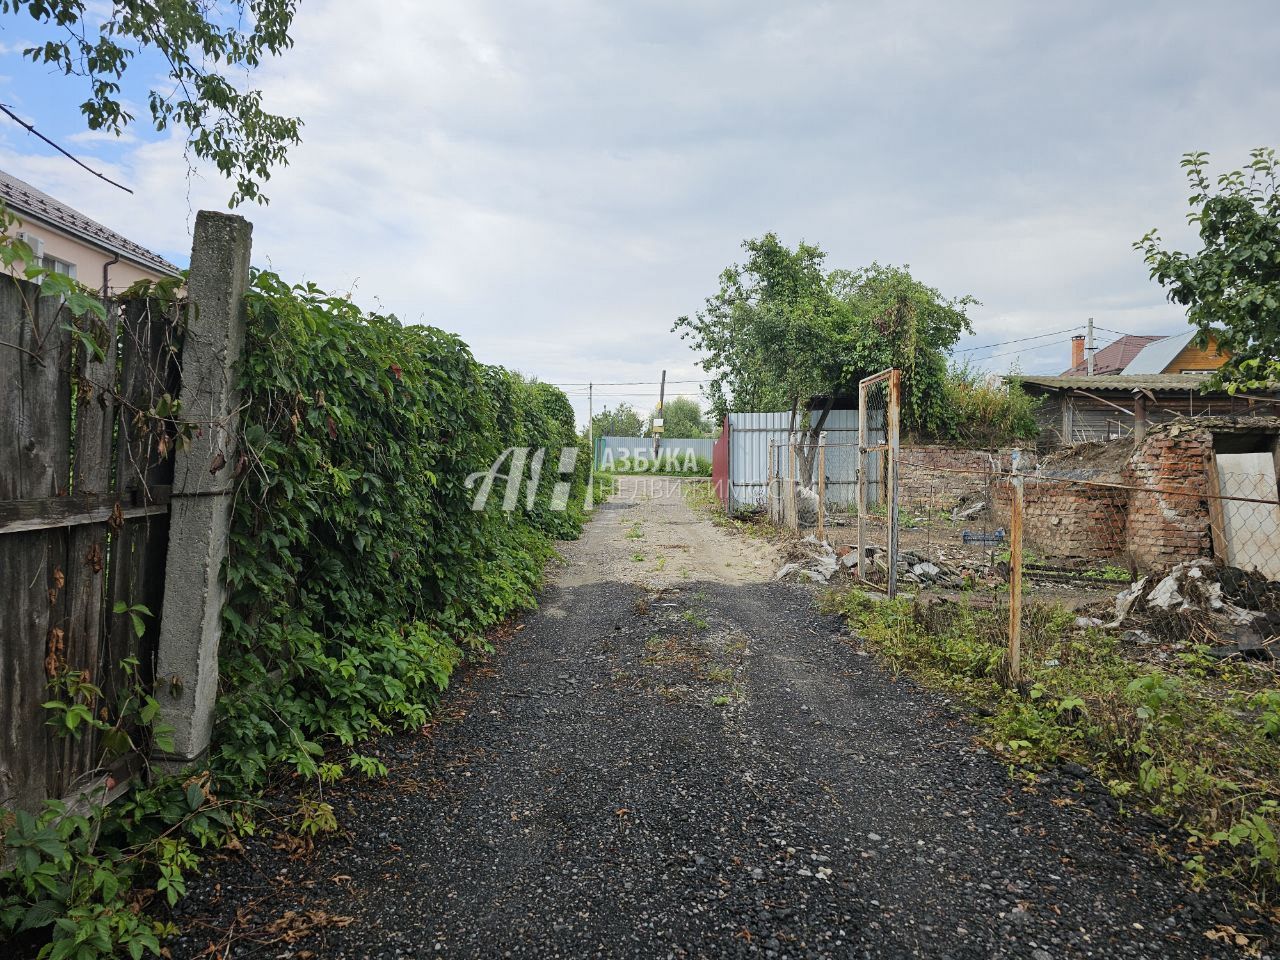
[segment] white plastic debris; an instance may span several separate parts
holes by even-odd
[[[775,580],[783,580],[801,569],[800,563],[790,562],[781,567],[775,575]]]
[[[940,568],[932,563],[925,561],[912,566],[911,571],[918,577],[933,579],[937,577],[941,572]]]
[[[1185,599],[1179,591],[1179,582],[1176,573],[1171,573],[1156,584],[1147,598],[1148,605],[1162,609],[1170,609],[1177,605],[1185,605]]]

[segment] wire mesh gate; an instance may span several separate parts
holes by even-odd
[[[867,583],[883,583],[890,597],[895,597],[897,590],[898,523],[898,469],[900,417],[900,370],[890,369],[859,381],[859,428],[857,454],[857,575]]]

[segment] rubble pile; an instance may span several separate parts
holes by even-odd
[[[1116,596],[1114,620],[1102,625],[1110,629],[1125,629],[1125,639],[1140,644],[1189,642],[1208,644],[1214,657],[1240,656],[1271,660],[1273,642],[1280,638],[1280,583],[1270,581],[1257,572],[1216,565],[1206,558],[1174,565],[1163,577],[1144,576]]]
[[[775,573],[775,580],[781,580],[801,578],[820,583],[828,583],[833,575],[840,566],[840,561],[835,552],[829,544],[810,535],[794,543],[789,551],[790,559]]]

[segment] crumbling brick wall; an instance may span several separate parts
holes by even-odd
[[[1135,489],[1130,499],[1128,547],[1135,563],[1143,569],[1163,569],[1182,561],[1212,555],[1209,508],[1203,497],[1208,491],[1208,473],[1214,431],[1209,424],[1189,420],[1155,427],[1130,457],[1124,472],[1124,482]],[[1179,495],[1164,491],[1188,491],[1190,495]]]
[[[1135,447],[1132,438],[1078,445],[1042,459],[1037,470],[1031,457],[1024,456],[1020,465],[1024,475],[1024,544],[1028,551],[1050,562],[1131,559],[1139,569],[1162,571],[1180,562],[1213,555],[1208,495],[1215,438],[1227,434],[1280,434],[1280,417],[1188,417],[1152,426],[1143,442]],[[904,446],[899,477],[903,510],[944,509],[987,494],[986,471],[994,460],[1003,474],[1010,469],[1009,455],[937,446]],[[989,485],[994,525],[1010,528],[1012,489],[1006,478]]]
[[[900,508],[909,512],[922,513],[931,510],[951,510],[958,504],[986,498],[993,463],[1008,465],[1008,454],[938,445],[912,444],[901,447],[898,483]]]
[[[1024,478],[1023,542],[1025,550],[1046,560],[1068,564],[1077,560],[1112,560],[1124,557],[1126,547],[1128,503],[1128,490],[1072,482],[1086,479],[1101,483],[1114,482],[1118,478],[1100,475],[1082,475],[1077,471],[1061,478],[1028,476]],[[1003,479],[994,486],[994,508],[997,524],[1009,530],[1013,494],[1011,481]]]
[[[1135,447],[1131,438],[1077,446],[1041,463],[1040,475],[1091,483],[1062,483],[1028,477],[1025,482],[1024,544],[1049,559],[1109,559],[1128,556],[1139,569],[1162,571],[1178,563],[1213,554],[1208,495],[1215,436],[1230,434],[1280,433],[1280,420],[1275,417],[1196,417],[1152,426],[1143,442]],[[1012,491],[1006,480],[997,485],[994,501],[997,522],[1008,527]]]

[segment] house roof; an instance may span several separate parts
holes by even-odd
[[[1123,335],[1118,339],[1096,351],[1094,357],[1094,376],[1118,374],[1125,370],[1127,365],[1148,345],[1165,338],[1159,336]],[[1088,376],[1088,357],[1084,361],[1066,370],[1061,376],[1078,377]]]
[[[1180,352],[1191,343],[1197,333],[1194,329],[1185,333],[1171,336],[1149,344],[1136,355],[1123,370],[1125,375],[1150,374],[1162,374]]]
[[[180,273],[180,268],[156,254],[25,182],[0,170],[0,200],[21,219],[29,218],[74,236],[78,239],[162,274],[176,275]]]
[[[1196,390],[1210,377],[1204,374],[1178,374],[1122,375],[1111,375],[1087,377],[1066,376],[1048,377],[1026,376],[1010,376],[1005,379],[1052,389],[1069,389],[1087,391],[1105,390],[1118,391],[1145,390],[1171,392],[1182,392]]]

